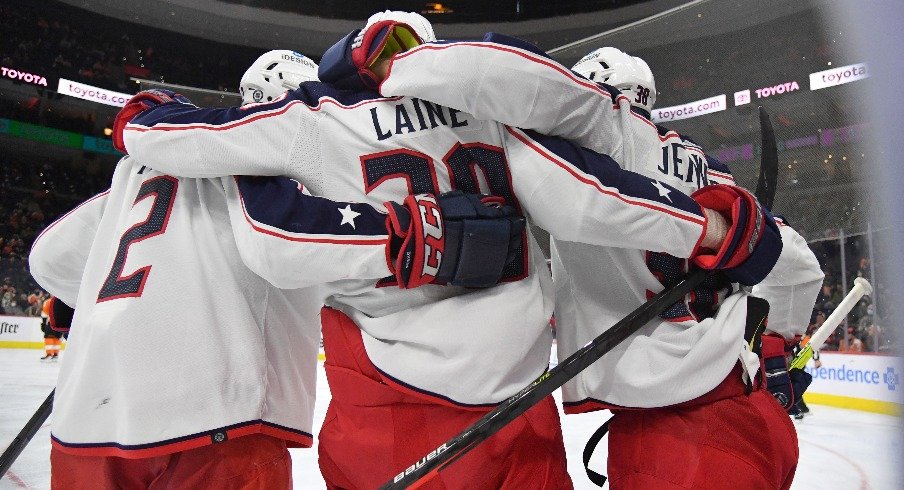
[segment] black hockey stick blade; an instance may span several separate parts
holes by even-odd
[[[4,476],[17,458],[50,415],[52,407],[55,392],[55,388],[50,393],[31,418],[13,440],[5,451],[0,456],[0,480]]]
[[[379,488],[384,489],[415,488],[427,482],[439,472],[498,431],[581,372],[690,292],[707,277],[708,271],[697,269],[679,282],[665,289],[607,330],[516,394],[504,401],[492,411],[448,441],[432,451]]]
[[[755,197],[768,209],[772,209],[776,192],[778,169],[778,153],[776,140],[773,127],[769,115],[762,106],[759,106],[759,114],[761,134],[761,145],[762,151],[761,156],[760,171],[755,192]]]

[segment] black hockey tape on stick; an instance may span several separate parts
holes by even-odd
[[[17,458],[50,415],[52,407],[55,392],[54,388],[44,401],[3,453],[0,456],[0,478],[1,480]]]
[[[450,440],[435,449],[394,477],[392,481],[385,483],[380,489],[416,488],[426,483],[441,471],[563,385],[689,293],[707,277],[708,271],[698,269],[671,287],[665,289],[607,330],[516,394],[504,401],[493,410]],[[763,149],[760,172],[755,197],[766,207],[771,209],[775,194],[778,170],[777,147],[771,122],[767,113],[761,106],[759,111],[762,135]]]

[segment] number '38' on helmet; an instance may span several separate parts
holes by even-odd
[[[656,97],[655,79],[647,63],[640,58],[632,56],[614,47],[602,47],[590,53],[577,62],[572,68],[573,71],[595,82],[608,84],[621,90],[623,94],[630,98],[631,104],[648,112],[652,110]]]

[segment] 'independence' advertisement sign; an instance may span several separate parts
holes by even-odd
[[[901,404],[904,400],[904,388],[901,384],[902,365],[900,357],[877,355],[860,355],[826,352],[820,354],[821,368],[814,368],[812,361],[805,370],[813,376],[813,381],[806,394],[817,395],[820,401],[835,399],[858,399],[857,408],[869,409],[869,405]]]

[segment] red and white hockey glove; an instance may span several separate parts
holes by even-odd
[[[318,69],[318,77],[320,81],[333,85],[339,88],[351,90],[377,89],[383,77],[371,69],[377,62],[388,59],[397,53],[406,51],[423,43],[416,31],[407,24],[391,20],[385,20],[374,23],[362,30],[353,31],[328,49],[324,54]]]
[[[759,283],[771,271],[778,259],[782,249],[782,243],[779,230],[770,212],[758,202],[748,190],[732,185],[715,184],[701,188],[690,196],[703,207],[716,212],[725,219],[727,225],[724,238],[715,250],[702,247],[692,258],[693,262],[701,268],[710,270],[717,269],[721,270],[734,282],[749,286]]]
[[[128,100],[125,105],[116,116],[114,120],[112,139],[114,148],[126,154],[123,138],[123,131],[126,125],[136,116],[140,113],[146,110],[159,105],[169,103],[183,103],[192,104],[187,98],[181,95],[165,89],[153,89],[140,92]]]
[[[387,248],[387,259],[400,287],[412,288],[427,284],[448,284],[466,287],[488,287],[498,283],[507,264],[516,259],[525,225],[525,218],[518,216],[514,207],[502,205],[502,198],[453,191],[437,196],[430,194],[410,195],[401,203],[385,202],[388,211],[387,224],[391,238]]]

